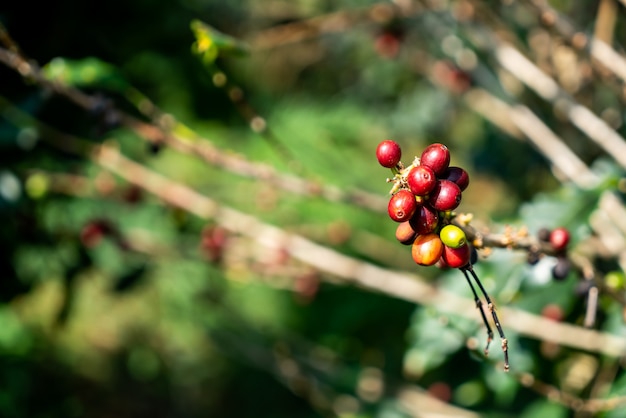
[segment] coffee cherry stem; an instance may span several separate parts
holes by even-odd
[[[485,357],[489,355],[489,347],[494,335],[483,308],[483,305],[467,272],[467,269],[461,268],[460,270],[462,271],[473,293],[476,306],[480,313],[484,324],[487,330],[487,341],[484,350]]]
[[[492,315],[494,323],[501,339],[501,346],[504,356],[504,372],[509,371],[510,368],[508,354],[508,341],[505,335],[496,312],[495,306],[492,301],[474,270],[471,264],[466,265],[462,270],[468,279],[467,272],[469,272],[480,289],[485,298],[488,308]],[[484,321],[489,333],[491,329],[487,323],[485,317],[482,317]]]

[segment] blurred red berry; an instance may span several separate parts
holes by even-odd
[[[564,251],[569,243],[570,239],[570,235],[568,230],[563,227],[558,227],[551,231],[549,238],[550,243],[556,251]]]

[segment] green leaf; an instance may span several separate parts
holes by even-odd
[[[566,408],[562,405],[550,402],[546,400],[540,400],[535,402],[525,409],[521,415],[519,415],[519,418],[532,418],[539,417],[562,418],[568,416],[568,412]]]
[[[239,40],[233,37],[223,33],[211,26],[198,20],[193,20],[190,25],[192,31],[196,39],[192,46],[193,52],[200,56],[205,64],[210,64],[214,62],[216,58],[224,53],[230,54],[241,55],[247,54],[249,49],[247,45]]]
[[[77,60],[73,60],[61,57],[57,57],[52,60],[41,69],[44,76],[51,80],[55,80],[64,84],[76,87],[86,87],[101,88],[114,91],[123,92],[130,87],[127,81],[116,67],[97,58],[93,57]]]

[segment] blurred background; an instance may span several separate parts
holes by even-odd
[[[470,0],[368,1],[338,0],[209,0],[5,2],[0,9],[0,250],[0,417],[477,417],[623,417],[626,394],[624,313],[626,248],[624,105],[626,99],[625,6],[623,1]],[[458,211],[474,215],[470,224],[486,236],[504,237],[497,246],[480,250],[476,271],[496,304],[509,343],[511,371],[505,374],[497,333],[488,358],[481,353],[488,337],[462,273],[418,266],[394,236],[396,224],[386,214],[391,172],[376,163],[376,144],[389,137],[401,144],[406,165],[431,142],[447,144],[453,163],[466,169],[472,178]],[[537,254],[524,243],[535,242],[539,229],[566,226],[573,237],[567,257]]]

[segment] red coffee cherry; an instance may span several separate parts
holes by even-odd
[[[412,258],[418,265],[429,266],[436,264],[441,257],[444,246],[436,232],[424,235],[419,235],[412,244]]]
[[[448,167],[450,162],[450,153],[448,149],[445,145],[439,143],[435,143],[428,146],[422,153],[420,160],[420,164],[431,168],[438,176],[442,175]]]
[[[376,37],[374,45],[376,51],[381,57],[389,59],[395,58],[398,54],[401,44],[402,39],[399,35],[391,31],[385,31]]]
[[[80,233],[80,238],[81,242],[85,247],[92,248],[98,245],[104,237],[108,236],[115,235],[117,231],[113,223],[106,219],[92,219],[83,226]]]
[[[552,230],[549,236],[549,241],[554,249],[557,251],[564,251],[569,243],[570,239],[570,235],[568,230],[563,227],[559,227]]]
[[[458,268],[466,266],[470,262],[471,254],[471,247],[466,243],[460,247],[456,248],[452,248],[444,245],[442,256],[442,258],[446,265],[452,268]]]
[[[400,162],[401,158],[401,148],[395,141],[391,140],[383,140],[377,147],[376,154],[379,164],[387,168],[391,168],[396,166]]]
[[[437,179],[433,170],[425,165],[420,165],[412,168],[407,175],[407,183],[412,193],[418,196],[425,196],[432,191],[436,184]]]
[[[390,198],[388,206],[388,213],[392,220],[399,222],[407,221],[412,217],[417,207],[417,203],[414,194],[404,188],[396,193]]]
[[[433,232],[437,227],[439,223],[439,216],[438,211],[434,209],[427,205],[418,204],[414,214],[410,219],[409,222],[414,231],[419,235],[424,235]]]
[[[564,319],[565,315],[564,311],[559,305],[552,303],[544,306],[541,312],[541,316],[548,319],[552,320],[556,322],[560,322]]]
[[[446,169],[440,179],[445,179],[453,182],[457,184],[462,192],[466,189],[469,184],[470,180],[467,171],[462,168],[454,166],[451,166]]]
[[[435,209],[439,211],[448,211],[457,208],[461,201],[462,193],[458,185],[448,180],[439,180],[433,190],[429,195],[428,204]]]

